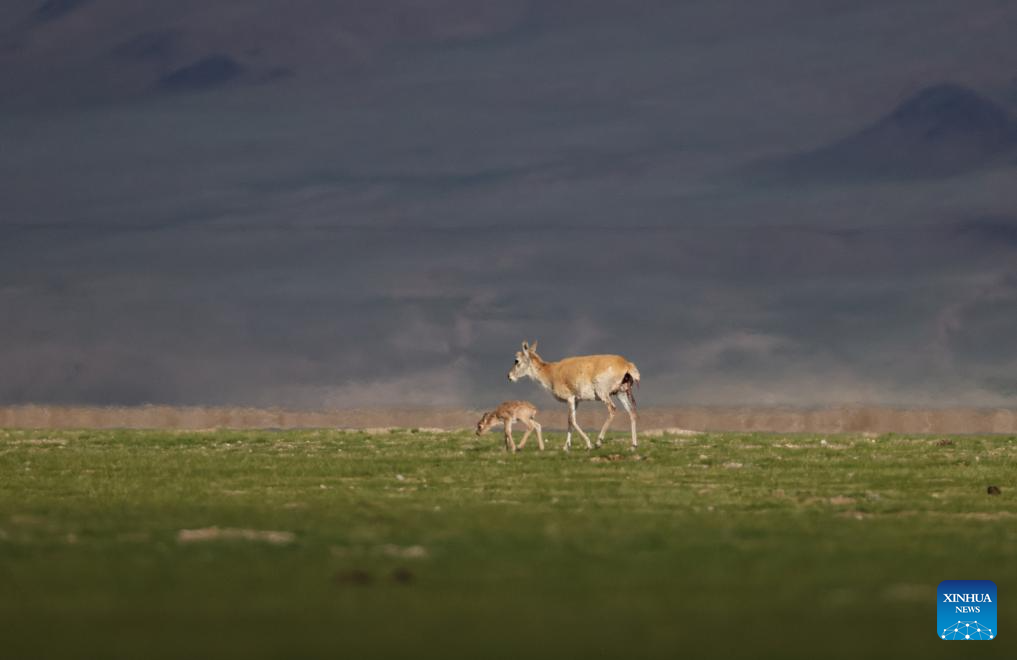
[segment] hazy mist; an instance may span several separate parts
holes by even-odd
[[[533,384],[509,384],[505,376],[520,341],[538,339],[544,358],[615,351],[639,364],[642,404],[760,404],[1017,405],[1017,4],[987,0],[718,2],[486,1],[129,2],[125,0],[10,0],[0,13],[0,403],[275,405],[306,408],[402,405],[481,406],[510,396],[540,398]]]

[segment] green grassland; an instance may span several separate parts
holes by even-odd
[[[372,435],[331,430],[177,432],[0,430],[0,658],[474,658],[702,658],[1017,657],[1017,464],[1017,441],[1011,437],[921,437],[837,435],[727,434],[645,437],[637,454],[627,450],[620,433],[601,450],[560,452],[561,433],[551,433],[548,452],[505,453],[498,434],[399,432]],[[1000,590],[999,639],[963,648],[935,637],[936,586],[943,579],[993,579]]]

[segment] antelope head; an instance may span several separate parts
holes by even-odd
[[[530,345],[525,340],[522,344],[522,350],[515,355],[515,361],[512,368],[508,374],[508,379],[514,383],[520,378],[528,376],[535,378],[536,374],[534,367],[533,359],[536,354],[537,341]]]
[[[480,436],[488,432],[498,421],[493,412],[486,412],[478,422],[476,428],[476,435]]]

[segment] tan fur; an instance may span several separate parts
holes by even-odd
[[[492,411],[486,412],[478,422],[476,429],[476,435],[482,435],[498,424],[504,424],[506,449],[515,452],[523,449],[531,432],[535,430],[537,434],[539,449],[543,452],[544,446],[541,431],[541,426],[535,419],[538,409],[530,402],[513,400],[504,402]],[[524,423],[527,428],[517,448],[512,435],[512,424],[517,421]]]
[[[631,425],[631,447],[637,447],[635,403],[631,390],[633,385],[638,385],[640,378],[639,371],[633,363],[618,355],[596,355],[572,357],[555,362],[544,361],[536,352],[537,341],[531,346],[523,342],[522,351],[516,353],[516,361],[507,378],[514,382],[522,377],[530,377],[537,381],[548,390],[559,400],[567,403],[569,407],[569,429],[566,439],[566,451],[571,445],[571,432],[574,428],[586,442],[588,448],[592,447],[589,439],[576,422],[575,411],[580,401],[597,400],[604,402],[607,409],[608,417],[598,437],[597,446],[601,444],[615,413],[616,408],[611,398],[615,394],[629,413]]]

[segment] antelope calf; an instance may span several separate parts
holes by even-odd
[[[538,412],[536,407],[526,401],[505,401],[494,410],[485,413],[477,424],[476,431],[477,436],[482,435],[498,424],[503,424],[505,437],[506,449],[515,452],[523,449],[531,432],[535,430],[540,451],[544,451],[544,443],[541,432],[541,426],[534,418]],[[512,425],[516,421],[520,421],[528,426],[517,448],[512,435]]]
[[[593,449],[590,440],[576,422],[576,411],[579,401],[598,400],[605,403],[608,416],[598,436],[596,446],[600,448],[608,428],[614,418],[616,408],[610,397],[616,396],[630,417],[631,435],[631,448],[638,447],[636,424],[635,401],[632,391],[633,385],[638,385],[640,378],[638,370],[633,363],[618,355],[598,355],[571,357],[555,362],[546,362],[536,353],[537,341],[530,345],[524,341],[521,352],[516,353],[515,362],[508,375],[510,381],[515,382],[522,377],[529,377],[538,382],[556,398],[568,404],[568,428],[564,450],[570,450],[573,428],[585,441],[588,449]]]

